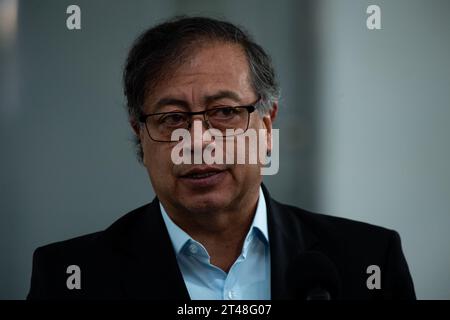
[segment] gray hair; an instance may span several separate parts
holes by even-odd
[[[196,44],[208,41],[218,41],[239,44],[243,49],[248,60],[251,86],[262,101],[256,106],[261,116],[267,114],[271,109],[274,103],[279,99],[280,91],[271,59],[261,46],[255,43],[249,34],[241,28],[228,22],[204,17],[186,17],[176,17],[149,29],[139,36],[134,43],[128,55],[123,75],[124,91],[127,101],[127,110],[131,121],[137,124],[139,117],[143,114],[142,107],[148,92],[155,87],[157,83],[167,76],[174,67],[179,65],[192,53],[190,49]],[[135,138],[138,159],[142,162],[143,152],[139,138]]]

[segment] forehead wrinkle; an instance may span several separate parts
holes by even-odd
[[[250,91],[254,94],[253,87],[251,83],[249,65],[244,51],[240,46],[232,44],[222,44],[222,48],[212,45],[206,46],[203,48],[197,48],[190,56],[191,58],[185,59],[184,63],[174,67],[154,89],[155,92],[162,88],[167,87],[170,81],[179,82],[176,86],[170,88],[166,94],[161,95],[161,97],[170,96],[176,98],[181,98],[187,101],[196,104],[205,102],[207,94],[214,94],[218,91],[223,90],[233,91],[241,95],[241,96]],[[209,88],[209,93],[202,92],[202,97],[195,97],[199,94],[194,83],[198,81],[201,88],[205,88],[205,82]],[[190,94],[179,87],[190,86]],[[224,59],[217,60],[218,57],[224,57]],[[226,63],[217,63],[217,61],[224,62]],[[241,67],[244,62],[245,68]],[[216,58],[211,60],[211,56]],[[199,66],[201,70],[195,67]],[[230,55],[233,58],[229,59]]]

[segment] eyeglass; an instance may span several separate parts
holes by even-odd
[[[158,142],[173,142],[178,140],[172,140],[172,134],[175,129],[185,129],[190,130],[193,122],[192,117],[195,115],[203,115],[203,122],[207,129],[217,129],[221,131],[223,137],[235,136],[246,132],[249,125],[250,114],[256,110],[256,105],[260,102],[259,98],[254,104],[242,106],[217,106],[213,108],[202,111],[194,112],[182,112],[180,111],[145,114],[139,117],[139,122],[144,123],[148,134],[151,139]]]

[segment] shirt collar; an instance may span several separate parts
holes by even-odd
[[[170,237],[177,256],[188,242],[195,241],[183,230],[177,225],[173,221],[168,215],[163,206],[159,201],[160,209],[161,213]],[[258,230],[267,244],[269,243],[267,220],[267,210],[265,197],[261,187],[259,189],[259,195],[257,207],[253,221],[246,238],[247,240],[251,234],[257,230]]]
[[[253,221],[249,230],[251,233],[253,229],[259,230],[259,231],[262,235],[264,239],[268,244],[269,240],[268,232],[267,217],[267,213],[266,200],[263,192],[261,187],[260,186],[259,193],[259,197],[257,207]]]

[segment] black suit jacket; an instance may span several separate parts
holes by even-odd
[[[28,299],[177,299],[186,300],[190,298],[181,274],[169,236],[160,212],[158,200],[156,197],[152,202],[128,213],[115,222],[106,230],[38,248],[34,253],[31,283]],[[414,286],[401,247],[399,235],[394,231],[355,221],[313,213],[292,206],[281,204],[271,198],[263,185],[263,190],[267,202],[268,226],[271,260],[271,291],[272,299],[288,299],[292,297],[288,294],[289,280],[285,279],[286,271],[292,260],[298,253],[311,250],[323,253],[333,261],[341,278],[341,299],[415,299]],[[381,290],[369,290],[366,285],[366,281],[369,276],[365,271],[369,265],[378,265],[381,270]],[[65,282],[69,276],[66,272],[68,265],[78,265],[81,270],[81,289],[68,290]]]

